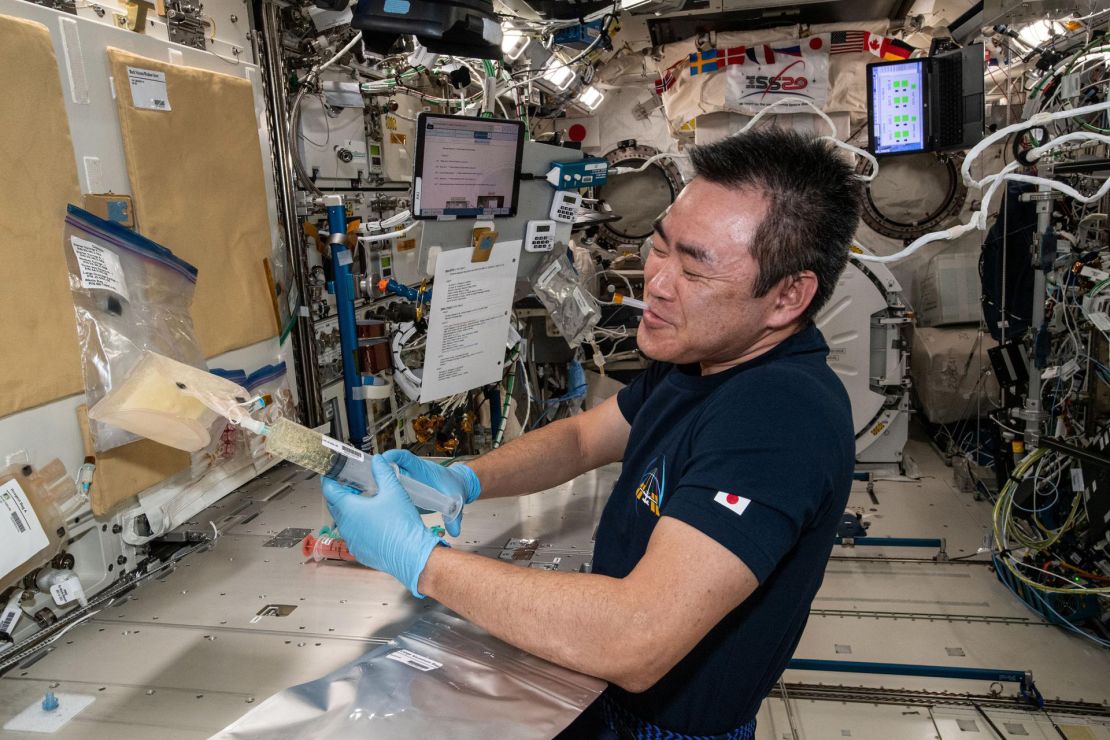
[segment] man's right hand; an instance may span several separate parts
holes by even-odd
[[[404,474],[449,495],[459,495],[466,505],[471,503],[479,497],[481,490],[479,478],[471,468],[463,463],[454,463],[449,468],[421,458],[406,450],[393,449],[385,452],[381,455],[385,461],[398,466]],[[460,532],[462,508],[459,514],[452,520],[444,519],[444,525],[448,533],[453,537],[457,537]]]

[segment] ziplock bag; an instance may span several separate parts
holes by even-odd
[[[198,270],[165,248],[128,229],[69,204],[67,212],[64,244],[82,357],[87,404],[90,409],[114,387],[123,383],[148,350],[198,368],[207,367],[196,339],[190,311]],[[90,431],[95,451],[102,452],[139,439],[137,435],[108,424],[90,419]]]
[[[421,617],[396,638],[320,679],[286,689],[269,698],[215,736],[212,740],[286,740],[291,738],[338,739],[451,737],[456,740],[503,738],[545,740],[558,734],[601,694],[606,682],[553,664],[500,641],[460,618],[431,612]]]
[[[598,322],[600,314],[596,301],[586,293],[580,282],[578,274],[563,253],[556,253],[551,261],[543,267],[532,281],[533,291],[547,309],[553,322],[569,345],[573,348],[586,339]]]

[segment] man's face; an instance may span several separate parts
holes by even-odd
[[[775,291],[756,299],[751,292],[759,269],[748,248],[767,210],[766,198],[756,189],[737,190],[696,178],[688,184],[665,215],[658,222],[645,268],[645,312],[636,337],[640,348],[649,358],[679,364],[700,363],[705,374],[721,370],[743,359],[769,333],[767,322],[774,312]]]

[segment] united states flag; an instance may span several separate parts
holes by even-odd
[[[856,53],[866,51],[866,47],[867,33],[863,31],[836,31],[831,33],[830,38],[830,53],[835,54]]]

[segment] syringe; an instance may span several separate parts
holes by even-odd
[[[613,297],[613,303],[630,308],[637,309],[642,311],[646,309],[646,305],[644,302],[634,298],[624,296],[619,293],[615,293]]]
[[[353,488],[368,495],[374,495],[378,488],[373,476],[371,466],[372,456],[344,443],[324,435],[283,417],[268,425],[245,414],[241,414],[233,420],[244,428],[266,438],[265,446],[268,452]],[[401,484],[417,507],[442,513],[447,520],[457,516],[463,504],[462,499],[449,496],[417,480],[400,474],[398,468],[394,467]]]
[[[314,561],[319,562],[325,559],[349,561],[356,561],[355,557],[351,554],[344,540],[324,535],[317,537],[309,533],[302,542],[302,554],[306,557],[312,557]]]

